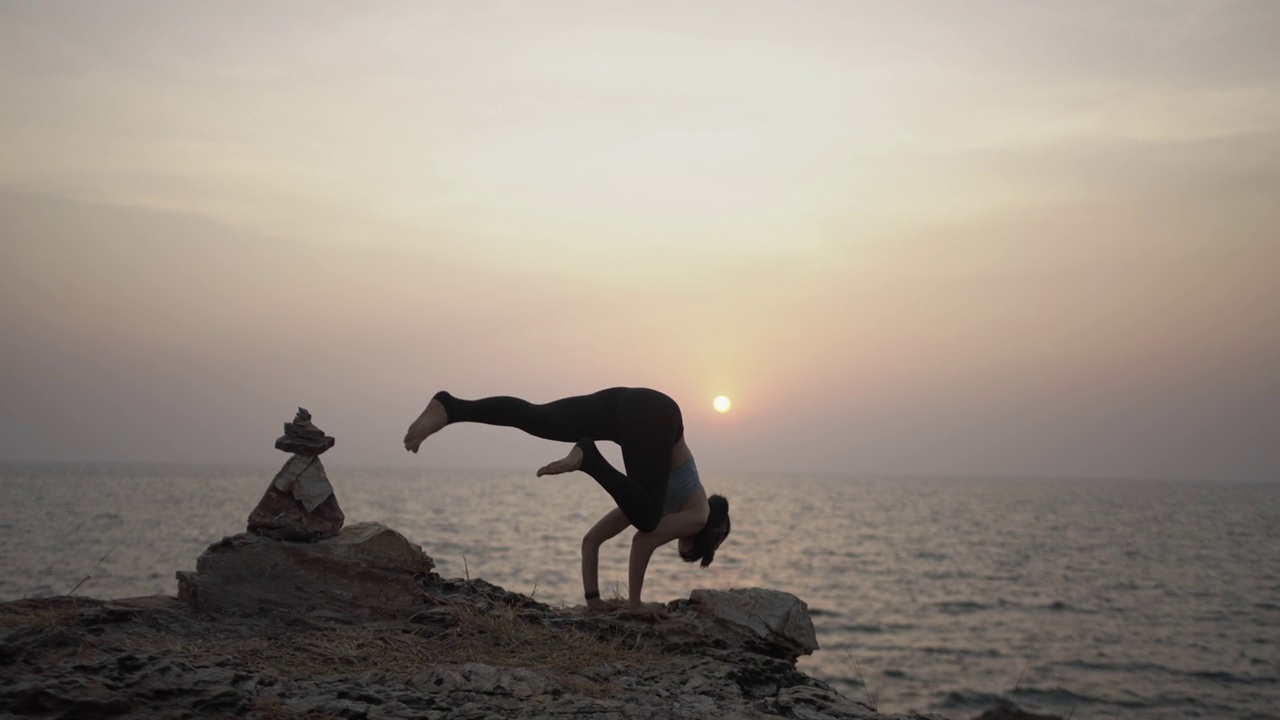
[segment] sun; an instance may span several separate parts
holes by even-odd
[[[712,404],[716,412],[721,413],[725,413],[729,411],[732,405],[730,398],[723,395],[715,397]]]

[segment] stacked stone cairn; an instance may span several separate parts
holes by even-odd
[[[248,532],[274,539],[309,542],[337,534],[342,528],[345,518],[318,456],[333,447],[336,441],[314,425],[306,408],[299,408],[294,420],[284,424],[284,435],[276,439],[275,448],[293,454],[276,475],[248,519]]]

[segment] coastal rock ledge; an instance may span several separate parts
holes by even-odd
[[[818,648],[805,603],[786,593],[766,589],[700,590],[667,605],[674,618],[654,624],[617,614],[587,614],[580,608],[555,608],[481,580],[445,579],[434,572],[432,559],[392,529],[363,522],[314,543],[288,542],[247,533],[216,542],[198,559],[196,572],[179,572],[179,598],[160,596],[109,601],[64,597],[0,603],[0,715],[47,718],[431,718],[485,719],[538,718],[685,720],[782,717],[803,720],[931,717],[880,714],[796,670],[795,659]]]

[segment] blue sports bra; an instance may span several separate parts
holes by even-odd
[[[678,510],[683,503],[698,489],[702,487],[695,462],[692,455],[686,462],[669,473],[666,495],[662,514],[666,515]]]

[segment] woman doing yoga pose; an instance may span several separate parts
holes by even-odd
[[[424,440],[450,423],[467,422],[513,427],[540,438],[575,443],[566,457],[539,468],[538,476],[583,470],[610,494],[618,505],[589,529],[582,542],[582,574],[586,601],[590,610],[615,609],[612,604],[601,599],[598,589],[598,550],[601,545],[633,524],[637,529],[629,554],[629,610],[633,615],[657,618],[665,616],[660,606],[646,606],[640,601],[645,571],[655,549],[677,538],[680,556],[686,561],[708,566],[730,530],[727,499],[716,494],[709,498],[701,485],[694,460],[684,440],[682,418],[678,405],[664,394],[646,388],[614,388],[537,405],[515,397],[492,397],[476,400],[461,400],[443,391],[436,394],[403,438],[406,449],[416,453]],[[614,441],[621,447],[626,473],[619,472],[602,456],[594,443],[600,440]]]

